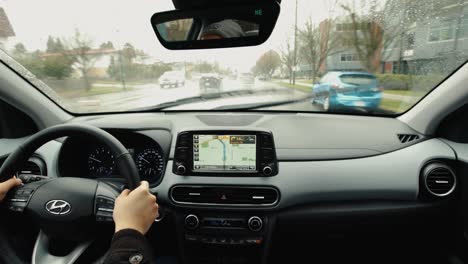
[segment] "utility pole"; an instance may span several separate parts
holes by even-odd
[[[403,73],[402,69],[404,52],[403,49],[406,48],[404,44],[404,41],[405,37],[409,37],[405,34],[407,33],[408,21],[408,15],[406,11],[407,9],[407,1],[404,1],[402,15],[403,17],[399,18],[403,21],[403,25],[404,29],[400,32],[399,37],[400,37],[399,42],[399,52],[398,57],[399,55],[398,62],[398,73],[401,74]]]
[[[295,16],[294,41],[294,48],[293,65],[294,63],[293,70],[293,85],[295,85],[296,74],[297,68],[297,28],[298,10],[298,0],[296,0],[295,5],[296,3],[295,10]]]
[[[125,91],[127,90],[125,78],[125,72],[123,68],[123,59],[122,50],[119,50],[118,55],[119,53],[119,63],[120,75],[123,88],[124,92]]]

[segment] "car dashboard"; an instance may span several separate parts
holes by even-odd
[[[274,233],[303,242],[297,235],[312,230],[318,231],[326,225],[355,223],[356,213],[372,222],[385,222],[391,217],[398,216],[408,222],[414,218],[417,222],[433,212],[438,217],[457,195],[457,157],[454,147],[466,149],[466,145],[459,145],[443,139],[425,137],[396,119],[390,118],[335,115],[297,114],[201,113],[139,113],[76,117],[70,123],[84,123],[100,127],[114,135],[133,154],[141,179],[149,181],[152,193],[156,193],[165,217],[159,224],[169,223],[175,226],[175,242],[184,263],[209,263],[215,259],[237,260],[241,263],[265,263],[272,252]],[[110,182],[123,181],[113,167],[113,159],[104,147],[88,138],[71,137],[50,142],[38,150],[35,155],[46,163],[48,177],[88,177]],[[212,148],[219,155],[240,155],[236,164],[225,164],[212,170],[200,170],[198,159],[202,160]],[[208,136],[218,147],[199,141]],[[212,247],[220,249],[219,253],[208,253]],[[330,216],[339,216],[330,222]]]

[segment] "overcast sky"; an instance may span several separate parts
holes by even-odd
[[[154,33],[149,21],[153,13],[174,9],[173,5],[171,0],[133,0],[129,1],[117,0],[77,0],[73,1],[63,0],[0,0],[0,6],[4,8],[16,34],[15,38],[9,43],[10,47],[16,43],[20,42],[24,44],[28,50],[45,49],[48,36],[50,35],[64,39],[69,38],[73,35],[76,28],[90,37],[96,46],[105,41],[112,41],[117,49],[127,42],[132,43],[136,48],[141,49],[156,59],[167,62],[204,60],[217,61],[222,65],[242,71],[249,71],[259,56],[264,52],[270,49],[277,49],[284,45],[287,39],[293,39],[293,28],[295,4],[295,0],[283,0],[281,6],[281,13],[275,29],[269,40],[262,46],[227,49],[193,51],[170,51],[161,46]],[[337,0],[299,0],[298,24],[303,25],[308,18],[317,23],[329,16],[329,4]],[[341,0],[340,2],[347,2],[350,0]]]

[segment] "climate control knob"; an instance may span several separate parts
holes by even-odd
[[[177,166],[176,170],[178,174],[182,175],[186,173],[186,167],[182,164],[181,164]]]
[[[199,220],[197,216],[193,214],[190,214],[186,216],[185,221],[185,227],[188,229],[192,230],[196,229],[199,225]]]
[[[265,166],[262,171],[264,175],[268,176],[272,174],[273,170],[270,166]]]
[[[250,217],[247,224],[248,224],[248,228],[252,231],[256,232],[261,230],[263,227],[263,222],[261,218],[257,216],[254,216]]]

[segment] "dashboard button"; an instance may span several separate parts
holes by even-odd
[[[248,223],[248,228],[252,231],[256,232],[261,230],[263,226],[263,222],[261,218],[257,216],[252,216],[254,217],[249,218]]]
[[[274,155],[275,157],[273,149],[263,149],[262,151],[263,161],[270,162],[274,160]]]
[[[270,135],[263,135],[262,138],[262,147],[273,147],[273,143],[272,139]]]
[[[199,225],[199,220],[197,216],[192,214],[188,215],[187,215],[185,219],[185,227],[188,229],[192,230],[196,229]]]
[[[265,166],[262,171],[264,175],[268,176],[272,174],[273,170],[270,166]]]
[[[177,168],[177,174],[178,174],[182,175],[186,173],[186,167],[182,164],[180,165],[178,165]]]

